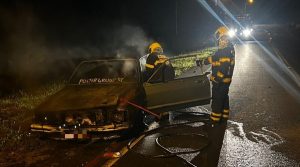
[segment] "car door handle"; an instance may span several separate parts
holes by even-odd
[[[197,83],[201,83],[201,80],[196,80],[193,82]]]

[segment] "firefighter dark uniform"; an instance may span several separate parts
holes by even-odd
[[[234,68],[235,60],[235,53],[233,45],[231,44],[227,38],[227,36],[223,35],[220,40],[227,40],[227,43],[223,41],[219,41],[219,48],[216,53],[212,57],[208,57],[204,62],[206,64],[210,63],[212,66],[212,73],[210,79],[212,83],[212,102],[211,104],[212,112],[210,117],[213,124],[216,123],[220,122],[220,120],[227,120],[229,115],[229,95],[228,97],[229,88],[232,78]]]
[[[155,42],[150,45],[149,50],[150,53],[147,58],[146,61],[145,68],[146,66],[146,75],[144,80],[147,81],[149,80],[150,83],[156,82],[160,82],[174,79],[175,75],[175,72],[167,57],[161,53],[163,53],[163,51],[160,45],[161,44],[159,44]]]

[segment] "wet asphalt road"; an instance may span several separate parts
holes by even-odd
[[[231,113],[224,139],[218,166],[299,166],[300,162],[300,133],[298,133],[300,129],[300,90],[293,75],[286,67],[269,43],[260,43],[248,42],[244,44],[238,44],[235,46],[236,52],[236,64],[233,81],[230,89]],[[157,155],[165,152],[156,145],[155,139],[160,136],[175,131],[171,134],[196,133],[207,135],[214,139],[214,142],[219,144],[222,139],[222,133],[226,130],[223,126],[213,132],[201,125],[197,126],[188,125],[184,127],[178,127],[174,129],[163,130],[156,134],[150,135],[139,141],[137,145],[134,147],[136,151],[144,155]],[[191,166],[178,157],[168,158],[153,158],[145,157],[130,151],[114,163],[110,163],[114,166]],[[182,157],[196,166],[216,166],[216,160],[218,148],[211,144],[201,153],[182,155]],[[195,149],[199,147],[195,146],[193,139],[176,139],[177,135],[169,148],[174,151],[174,146],[177,150],[190,149]],[[185,112],[208,112],[202,107],[196,107],[185,110]],[[189,121],[185,116],[178,115],[171,123],[185,121]],[[203,140],[198,139],[199,143],[203,144]],[[209,154],[211,148],[216,150]],[[204,106],[209,110],[209,106]]]
[[[236,55],[237,59],[233,82],[230,89],[231,108],[232,112],[224,140],[220,161],[220,166],[236,166],[233,164],[239,164],[239,166],[299,166],[300,158],[300,142],[300,134],[298,133],[300,129],[300,101],[299,86],[293,75],[280,60],[273,47],[266,43],[259,44],[253,43],[249,43],[245,45],[240,45],[236,47]]]

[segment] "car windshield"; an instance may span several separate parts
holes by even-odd
[[[137,71],[138,65],[135,60],[128,59],[126,60],[109,60],[85,62],[81,63],[76,69],[70,80],[71,85],[72,84],[97,84],[114,83],[118,84],[132,82],[137,82],[138,77],[138,73]]]

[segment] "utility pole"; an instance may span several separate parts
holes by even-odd
[[[175,29],[176,33],[177,36],[178,34],[178,0],[176,0],[175,13],[175,20],[176,18],[175,23],[176,24],[175,27],[176,31]]]

